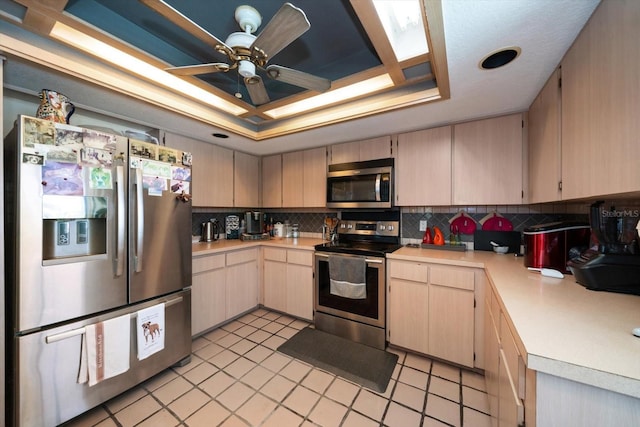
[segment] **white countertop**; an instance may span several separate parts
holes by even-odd
[[[327,242],[319,238],[299,237],[301,238],[275,238],[267,240],[244,241],[237,239],[229,240],[223,239],[210,242],[194,242],[192,245],[192,256],[199,256],[206,255],[238,249],[243,249],[252,247],[269,246],[313,251],[315,245]]]
[[[395,259],[484,268],[502,307],[510,317],[510,325],[517,334],[516,341],[529,368],[541,372],[640,398],[640,338],[633,336],[632,330],[640,326],[640,296],[591,291],[576,283],[572,275],[567,275],[562,279],[544,277],[525,268],[523,258],[480,251],[455,252],[451,251],[404,247],[386,257]]]
[[[529,369],[640,398],[640,338],[632,336],[632,330],[640,326],[640,296],[591,291],[576,283],[572,275],[565,275],[564,279],[545,277],[526,269],[522,258],[515,257],[511,254],[501,255],[483,251],[470,251],[462,252],[404,247],[386,256],[391,259],[436,263],[484,269],[503,309],[508,313],[510,325],[517,334],[516,343]],[[318,238],[302,237],[252,241],[230,240],[224,239],[208,243],[194,242],[192,252],[194,257],[253,247],[267,246],[314,251],[314,245],[325,242]]]

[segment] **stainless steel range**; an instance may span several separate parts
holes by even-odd
[[[400,211],[364,212],[343,212],[337,229],[338,237],[337,242],[329,242],[315,246],[315,257],[314,320],[315,328],[383,350],[386,345],[386,254],[394,251],[400,247]]]

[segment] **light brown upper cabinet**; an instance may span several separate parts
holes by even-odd
[[[255,156],[240,152],[234,152],[234,169],[233,173],[234,179],[234,207],[252,207],[259,206],[259,196],[260,186],[259,182],[260,176],[260,158]],[[219,191],[225,191],[223,186]]]
[[[325,147],[306,150],[303,153],[304,170],[303,175],[304,188],[303,193],[303,207],[326,207],[326,189],[327,167],[327,151]]]
[[[632,0],[602,1],[561,63],[562,73],[562,198],[569,199],[640,191],[640,141],[640,50],[637,45],[640,38],[640,2]]]
[[[395,158],[395,180],[396,206],[414,206],[451,205],[452,130],[451,126],[442,127],[407,133],[398,135],[398,140]]]
[[[170,133],[165,133],[164,138],[167,146],[176,148],[192,153],[193,160],[192,171],[192,204],[196,207],[233,207],[233,183],[234,170],[233,151],[222,147]]]
[[[262,175],[263,207],[326,207],[326,194],[327,152],[326,147],[312,149],[263,157],[262,162]]]
[[[278,154],[276,155],[262,157],[262,207],[272,208],[273,207],[282,207],[282,155]]]
[[[282,207],[303,207],[303,197],[304,185],[303,181],[304,171],[304,158],[302,151],[282,154],[283,173],[282,171]]]
[[[556,201],[561,199],[561,164],[560,111],[561,105],[560,70],[556,69],[530,107],[528,119],[528,168],[529,180],[528,203],[538,203]]]
[[[453,152],[453,205],[470,205],[481,204],[486,205],[521,204],[523,189],[522,175],[523,165],[523,118],[521,113],[454,125]]]
[[[389,135],[376,138],[339,144],[330,146],[330,160],[329,164],[335,164],[369,160],[392,157],[392,139]]]

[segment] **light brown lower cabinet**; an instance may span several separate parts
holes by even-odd
[[[197,256],[192,259],[192,336],[200,334],[230,319],[254,308],[258,305],[259,290],[258,283],[258,248],[252,248],[220,254]]]
[[[227,319],[232,318],[249,310],[258,306],[259,300],[258,254],[258,247],[226,253],[226,287],[227,291],[226,298],[226,315]]]
[[[504,313],[500,308],[495,293],[488,289],[485,304],[485,378],[493,427],[535,426],[535,407],[524,407],[531,399],[527,400],[527,393],[535,393],[535,378],[531,371],[526,368],[523,358],[518,349]]]
[[[387,337],[390,344],[465,366],[476,367],[475,358],[476,345],[475,334],[476,317],[475,298],[477,276],[478,272],[483,274],[481,270],[463,267],[459,267],[408,261],[388,260],[388,293],[387,297],[388,317]]]
[[[196,257],[192,260],[192,336],[197,335],[226,320],[226,303],[225,254]]]
[[[308,320],[313,320],[313,251],[263,247],[263,266],[264,306],[300,318]]]

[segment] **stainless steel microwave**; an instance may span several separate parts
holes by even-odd
[[[326,207],[331,208],[390,208],[393,204],[393,176],[394,158],[388,158],[375,160],[329,165],[327,179],[327,200]]]

